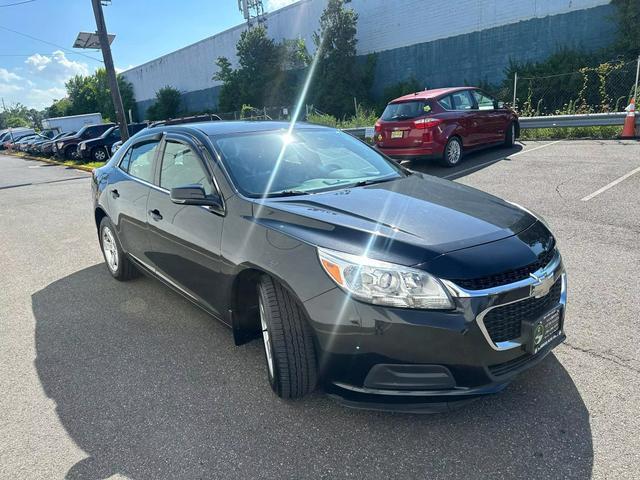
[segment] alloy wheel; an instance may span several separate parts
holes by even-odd
[[[262,333],[264,346],[270,378],[274,378],[274,365],[270,335],[266,321],[264,308],[262,298],[259,298],[259,310],[261,326]]]
[[[447,151],[447,159],[449,163],[453,165],[458,163],[460,159],[461,154],[461,150],[460,143],[456,140],[452,140],[449,144]]]
[[[103,150],[105,149],[99,149],[94,152],[94,159],[97,161],[104,161],[106,158],[106,152]]]
[[[117,247],[115,242],[115,238],[112,232],[109,227],[104,227],[102,234],[102,247],[106,262],[109,269],[114,273],[117,271],[119,263],[118,252]]]

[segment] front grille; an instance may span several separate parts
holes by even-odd
[[[540,255],[536,261],[524,267],[510,270],[498,274],[472,279],[459,279],[461,280],[452,279],[451,281],[468,290],[477,290],[491,288],[508,284],[528,278],[530,274],[548,265],[554,256],[557,249],[553,248]]]
[[[562,282],[559,278],[546,296],[539,298],[532,297],[521,301],[494,308],[488,312],[483,321],[486,329],[493,342],[496,343],[515,339],[521,336],[522,321],[534,321],[551,308],[559,303],[561,294]]]

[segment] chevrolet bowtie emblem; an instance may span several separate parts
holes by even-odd
[[[554,283],[553,273],[545,276],[537,275],[531,272],[530,277],[534,279],[535,283],[531,286],[530,291],[530,295],[536,298],[540,298],[546,296],[549,292]]]

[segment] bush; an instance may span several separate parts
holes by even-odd
[[[379,117],[375,111],[359,108],[357,115],[345,119],[339,120],[333,116],[325,113],[317,112],[310,113],[307,117],[307,122],[337,128],[354,128],[369,127],[373,126]]]
[[[574,127],[554,128],[532,129],[525,129],[521,130],[520,140],[534,140],[557,139],[578,139],[582,138],[611,139],[617,138],[621,130],[621,126],[595,126],[593,127]]]

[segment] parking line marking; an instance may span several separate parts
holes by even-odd
[[[446,179],[457,176],[466,172],[481,168],[488,165],[513,157],[517,156],[521,154],[532,152],[558,143],[564,140],[558,140],[527,150],[523,150],[501,158],[470,167],[466,169],[442,177]]]
[[[581,199],[581,201],[588,201],[600,194],[613,187],[620,183],[626,179],[639,172],[640,172],[640,167],[638,167],[601,188],[594,192],[588,195]]]

